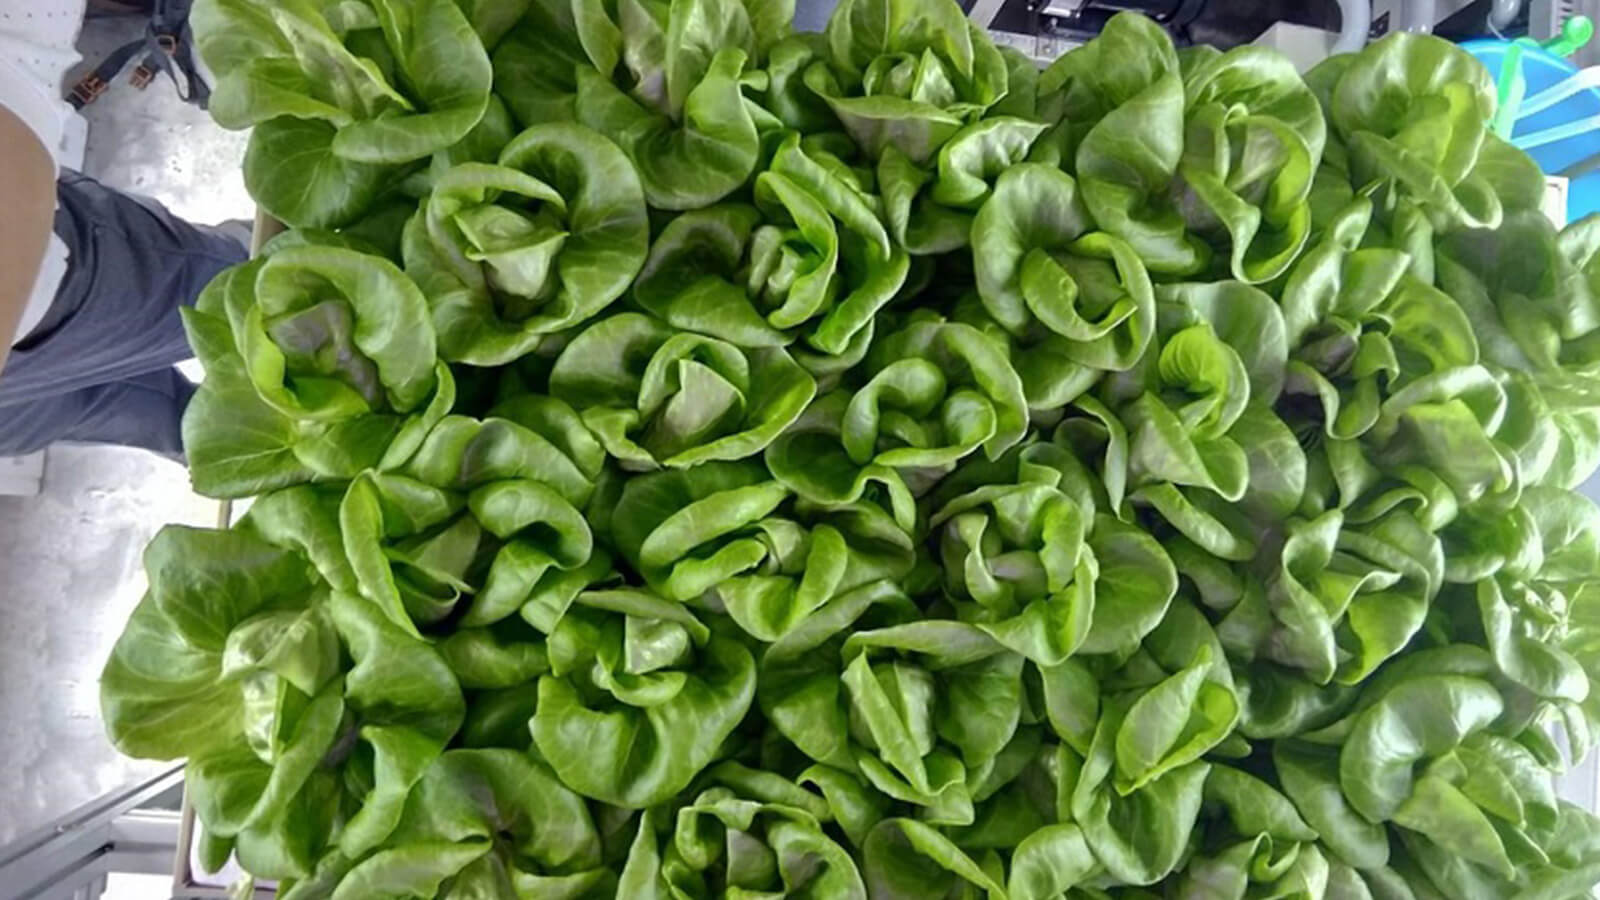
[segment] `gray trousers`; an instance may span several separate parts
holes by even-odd
[[[153,201],[118,192],[82,175],[66,172],[59,178],[55,232],[71,251],[68,271],[44,320],[12,352],[0,376],[0,455],[22,455],[59,441],[111,443],[140,447],[173,457],[182,457],[180,419],[195,386],[173,367],[191,355],[180,320],[179,307],[192,304],[205,284],[224,267],[246,260],[248,253],[236,228],[191,225]]]

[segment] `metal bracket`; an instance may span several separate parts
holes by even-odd
[[[115,872],[169,874],[178,835],[179,818],[177,812],[149,812],[138,809],[183,781],[181,764],[148,781],[98,799],[5,847],[0,847],[0,892],[12,900],[94,900],[104,889],[108,874]]]
[[[987,28],[991,25],[1005,3],[1005,0],[975,0],[968,14],[970,19],[980,27]]]

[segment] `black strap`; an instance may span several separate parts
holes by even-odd
[[[169,75],[183,100],[206,109],[211,91],[196,69],[188,21],[192,0],[157,0],[144,36],[115,50],[71,89],[66,100],[78,110],[96,100],[135,57],[143,54],[143,59],[131,75],[131,82],[142,90],[162,71]]]

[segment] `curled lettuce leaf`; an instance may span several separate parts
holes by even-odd
[[[1361,184],[1380,179],[1404,201],[1417,205],[1436,229],[1444,231],[1462,227],[1495,227],[1502,216],[1502,203],[1489,178],[1478,169],[1495,103],[1495,88],[1485,69],[1470,54],[1453,44],[1427,35],[1396,33],[1371,44],[1347,61],[1341,61],[1331,88],[1327,111],[1329,124],[1348,147],[1353,183]]]
[[[582,592],[549,634],[550,674],[539,679],[537,708],[531,723],[535,746],[565,784],[581,794],[615,805],[638,809],[661,803],[685,788],[715,757],[722,743],[747,713],[755,694],[756,670],[751,654],[738,640],[712,631],[685,607],[642,589],[618,589]]]
[[[1244,413],[1247,379],[1241,360],[1203,323],[1186,328],[1163,343],[1159,359],[1162,382],[1179,388],[1170,397],[1197,397],[1176,410],[1162,401],[1160,393],[1147,392],[1134,399],[1123,416],[1129,427],[1131,483],[1137,485],[1146,482],[1175,484],[1206,488],[1226,500],[1242,497],[1247,486],[1248,468],[1243,448],[1226,434]]]
[[[815,481],[837,473],[842,480],[860,484],[869,469],[897,470],[920,484],[936,479],[981,448],[991,460],[1022,440],[1029,420],[1022,384],[1000,348],[979,330],[961,323],[920,320],[876,343],[862,368],[868,380],[852,394],[841,388],[818,399],[802,420],[776,440],[765,457],[776,478],[789,484]]]
[[[249,376],[264,400],[284,414],[312,421],[340,421],[379,411],[409,412],[423,406],[435,388],[434,337],[415,286],[385,260],[335,248],[309,246],[285,249],[248,269],[252,275],[222,299]]]
[[[1515,449],[1524,479],[1571,487],[1592,469],[1596,451],[1593,423],[1598,403],[1593,387],[1596,356],[1597,296],[1591,275],[1598,232],[1593,218],[1577,222],[1557,234],[1542,216],[1533,212],[1512,212],[1497,229],[1459,232],[1442,244],[1438,262],[1439,284],[1458,300],[1479,338],[1484,362],[1508,371],[1509,419],[1501,439]]]
[[[964,889],[970,894],[981,889],[989,896],[1007,896],[999,858],[990,853],[982,863],[974,860],[940,831],[916,819],[899,818],[883,821],[869,834],[863,847],[865,876],[872,897],[899,898],[946,896]]]
[[[871,886],[889,897],[927,896],[965,883],[1014,899],[1071,896],[1104,879],[1104,872],[1077,824],[1059,820],[1066,811],[1059,808],[1054,748],[1038,747],[1037,740],[1027,743],[1020,760],[1025,769],[991,810],[993,820],[941,834],[915,821],[903,819],[888,820],[873,831],[863,849]],[[1011,850],[1007,859],[996,851]]]
[[[345,487],[300,485],[258,496],[235,525],[233,530],[259,538],[274,546],[294,551],[309,563],[318,577],[334,590],[349,593],[356,593],[356,578],[344,554],[338,519],[338,511]]]
[[[201,360],[216,380],[186,413],[185,434],[195,458],[197,487],[220,496],[244,496],[253,491],[317,479],[350,478],[367,467],[399,465],[414,452],[422,437],[455,403],[454,383],[450,372],[433,358],[435,341],[423,296],[388,260],[337,247],[307,245],[289,248],[232,269],[213,282],[184,320]]]
[[[580,511],[553,487],[530,479],[489,481],[464,494],[444,490],[405,476],[368,472],[352,483],[340,507],[340,523],[347,555],[363,594],[397,625],[413,633],[450,619],[468,627],[493,623],[521,610],[532,620],[546,607],[563,608],[579,589],[605,576],[610,559],[595,550],[592,532]]]
[[[112,737],[127,753],[161,758],[190,757],[193,803],[209,834],[234,843],[242,862],[265,877],[296,878],[308,875],[316,858],[333,845],[360,854],[382,843],[393,830],[409,790],[460,725],[464,702],[452,672],[432,649],[385,621],[379,612],[355,595],[311,587],[305,558],[245,533],[170,528],[145,557],[153,585],[134,620],[151,626],[129,629],[115,652],[101,683]],[[184,711],[181,729],[165,725],[151,731],[150,703]],[[201,570],[187,563],[209,558],[232,560],[229,572]],[[346,648],[355,665],[340,676],[342,648]],[[404,677],[391,677],[390,665],[402,668]]]
[[[684,467],[706,461],[739,459],[761,451],[800,416],[815,393],[815,380],[782,348],[746,349],[712,337],[679,331],[638,313],[622,313],[589,326],[568,343],[550,374],[550,393],[575,407],[611,456],[628,468]]]
[[[1309,196],[1325,142],[1325,123],[1317,100],[1285,57],[1258,47],[1241,47],[1212,57],[1183,71],[1185,109],[1183,156],[1178,166],[1179,202],[1188,230],[1228,257],[1231,276],[1247,283],[1270,282],[1288,269],[1311,235],[1312,215]]]
[[[599,312],[624,293],[644,261],[648,236],[643,193],[631,165],[616,147],[594,132],[569,123],[553,123],[528,129],[505,145],[496,164],[466,162],[448,170],[436,180],[422,215],[406,231],[407,271],[427,293],[443,357],[477,365],[500,365],[527,354],[551,333],[569,329]]]
[[[847,132],[871,157],[880,158],[892,149],[917,166],[927,163],[963,126],[976,121],[1008,92],[1008,64],[981,27],[970,21],[953,0],[847,0],[834,8],[825,32],[831,58],[810,64],[803,76],[807,86],[826,101]]]
[[[1111,517],[1098,514],[1090,474],[1061,446],[1042,442],[1017,448],[993,464],[974,463],[945,481],[931,498],[930,526],[937,536],[947,589],[961,618],[977,625],[1005,646],[1041,666],[1057,666],[1075,652],[1126,652],[1159,623],[1176,588],[1176,574],[1162,549],[1138,530],[1123,528]]]
[[[689,469],[655,473],[632,480],[624,489],[615,516],[614,537],[625,558],[667,599],[694,602],[725,612],[749,634],[762,641],[776,640],[835,597],[874,581],[904,577],[915,565],[916,548],[904,522],[868,499],[814,511],[799,503],[788,510],[789,490],[771,479],[762,467],[745,463],[710,463]]]
[[[1441,609],[1453,615],[1449,633],[1461,640],[1480,642],[1489,652],[1499,675],[1508,683],[1517,707],[1516,720],[1564,734],[1573,759],[1585,754],[1594,742],[1592,691],[1587,673],[1593,670],[1586,625],[1592,594],[1584,585],[1596,556],[1597,515],[1592,501],[1573,492],[1543,486],[1529,488],[1512,514],[1471,516],[1445,536],[1451,541],[1451,561],[1466,560],[1446,572],[1461,585],[1450,590]]]
[[[730,195],[753,175],[760,149],[756,123],[741,93],[741,79],[762,64],[764,52],[788,27],[765,14],[765,4],[728,0],[619,0],[614,4],[573,2],[572,11],[581,45],[592,65],[578,67],[576,109],[579,120],[613,139],[633,161],[652,207],[683,211],[707,206]]]
[[[1199,760],[1178,766],[1140,789],[1124,794],[1111,785],[1121,724],[1115,711],[1103,713],[1087,756],[1064,744],[1057,746],[1054,767],[1058,773],[1058,796],[1066,796],[1071,819],[1077,823],[1095,857],[1110,876],[1126,884],[1145,885],[1157,882],[1177,868],[1198,819],[1210,765]]]
[[[1077,650],[1087,636],[1094,613],[1093,585],[1099,569],[1085,539],[1094,517],[1093,493],[1087,488],[1087,474],[1064,449],[1052,444],[1036,444],[1012,451],[986,474],[974,465],[943,484],[928,525],[938,533],[947,591],[964,601],[957,611],[1008,647],[1042,666],[1058,665]]]
[[[340,506],[340,523],[343,543],[363,596],[381,610],[397,626],[418,637],[421,629],[446,620],[473,591],[466,578],[484,543],[484,531],[466,510],[463,497],[398,475],[366,473],[351,484]]]
[[[797,32],[784,37],[769,48],[765,70],[767,84],[761,92],[762,98],[761,108],[772,115],[784,128],[808,134],[831,132],[838,128],[838,123],[827,103],[807,86],[804,79],[806,70],[814,63],[825,60],[829,51],[826,36],[813,32]]]
[[[531,479],[549,486],[571,504],[581,507],[589,502],[600,480],[606,456],[604,449],[584,425],[576,410],[551,397],[526,393],[506,400],[491,408],[483,419],[457,415],[446,416],[428,432],[415,454],[402,466],[402,473],[440,489],[467,490],[500,480]]]
[[[379,610],[354,595],[334,593],[331,617],[355,664],[346,676],[345,699],[349,713],[341,739],[352,755],[348,764],[357,773],[371,767],[370,781],[351,779],[351,787],[362,800],[361,810],[349,819],[339,839],[340,851],[353,857],[381,844],[396,825],[409,792],[426,767],[442,752],[462,723],[464,706],[458,679],[446,656],[387,621]],[[404,677],[392,677],[394,669],[405,672]],[[325,765],[338,760],[336,755],[323,761]]]
[[[1239,706],[1230,675],[1211,644],[1199,643],[1188,661],[1164,651],[1147,678],[1157,679],[1147,686],[1102,704],[1102,726],[1108,717],[1121,716],[1113,743],[1115,763],[1113,776],[1117,792],[1125,796],[1201,758],[1224,741],[1238,720]]]
[[[640,307],[678,328],[700,332],[746,347],[779,347],[803,337],[805,349],[796,348],[803,364],[813,355],[830,360],[817,367],[826,372],[837,358],[852,356],[871,336],[874,317],[900,290],[910,267],[905,251],[891,246],[874,209],[875,201],[842,173],[825,168],[804,151],[793,134],[778,147],[771,169],[755,179],[756,206],[725,204],[688,212],[670,221],[657,237],[633,291]]]
[[[1207,840],[1218,845],[1217,851],[1191,860],[1183,871],[1181,882],[1188,891],[1207,896],[1241,898],[1257,894],[1287,896],[1325,896],[1329,864],[1316,842],[1318,834],[1308,826],[1290,802],[1270,784],[1240,770],[1217,763],[1207,777],[1204,792],[1204,815]]]
[[[1210,258],[1209,246],[1190,233],[1171,189],[1184,152],[1185,93],[1177,53],[1163,28],[1143,16],[1117,15],[1080,52],[1064,55],[1039,78],[1038,91],[1050,117],[1060,122],[1034,152],[1041,161],[1058,163],[1077,177],[1086,209],[1101,229],[1126,241],[1152,272],[1173,275],[1193,274],[1205,268]]]
[[[919,806],[932,821],[961,825],[973,821],[972,786],[982,782],[995,754],[1011,740],[1020,716],[1022,660],[974,627],[951,621],[908,622],[905,598],[893,584],[878,581],[840,596],[771,646],[763,657],[759,704],[771,723],[812,760],[848,772],[857,772],[880,793]],[[950,696],[953,701],[935,704],[937,696]]]
[[[1114,401],[1128,434],[1127,477],[1133,500],[1150,506],[1183,535],[1216,556],[1237,561],[1254,557],[1257,546],[1254,530],[1243,518],[1242,509],[1293,507],[1303,480],[1304,460],[1290,433],[1267,408],[1281,392],[1286,351],[1282,317],[1269,296],[1239,282],[1184,283],[1163,288],[1159,339],[1139,369],[1107,382],[1107,396]],[[1219,503],[1242,501],[1241,509]]]
[[[379,201],[388,185],[397,177],[397,167],[360,162],[339,156],[332,148],[338,129],[323,120],[283,116],[254,125],[243,163],[243,177],[247,190],[260,207],[278,220],[298,227],[325,228],[354,225]]]
[[[732,762],[719,764],[706,773],[707,786],[669,816],[650,809],[642,815],[618,887],[619,897],[660,898],[707,895],[713,886],[726,885],[726,890],[799,896],[800,892],[842,900],[867,900],[866,887],[849,852],[822,829],[833,817],[823,798],[776,774],[749,769]]]
[[[562,785],[547,766],[533,758],[505,749],[456,749],[445,754],[426,771],[408,801],[390,845],[353,864],[331,895],[340,899],[370,896],[434,896],[445,883],[451,887],[442,896],[511,896],[526,895],[577,898],[604,896],[616,877],[602,865],[600,838],[584,800]]]
[[[1045,125],[1020,117],[1004,116],[985,119],[956,131],[926,167],[919,166],[893,145],[885,148],[878,162],[877,176],[884,201],[884,214],[897,243],[915,255],[941,254],[967,246],[975,215],[995,189],[996,178],[1024,160],[1035,139],[1046,129]]]
[[[577,72],[588,64],[574,20],[574,5],[566,0],[532,0],[495,48],[491,57],[495,89],[519,124],[528,127],[549,122],[576,121]]]
[[[1340,784],[1352,807],[1371,823],[1391,820],[1417,787],[1414,764],[1442,755],[1493,722],[1503,709],[1502,697],[1488,682],[1470,677],[1442,675],[1416,678],[1398,685],[1355,717],[1346,743],[1340,754]]]
[[[265,208],[294,225],[345,225],[366,209],[392,175],[387,166],[411,162],[456,144],[481,121],[489,104],[492,74],[488,55],[468,19],[454,0],[362,0],[330,7],[304,0],[264,7],[235,0],[213,0],[199,4],[193,16],[198,48],[217,78],[209,108],[218,122],[233,129],[255,126],[245,167],[253,195]]]
[[[974,628],[954,622],[923,622],[852,634],[842,646],[842,680],[849,706],[829,718],[843,717],[854,748],[854,762],[867,781],[894,799],[924,807],[929,821],[967,825],[972,819],[971,790],[1014,734],[1020,710],[1022,660]]]
[[[1367,433],[1377,421],[1382,402],[1412,375],[1476,363],[1479,343],[1460,307],[1448,296],[1409,276],[1409,254],[1384,247],[1361,247],[1372,217],[1371,202],[1363,199],[1352,202],[1328,225],[1319,243],[1305,253],[1290,274],[1281,297],[1291,356],[1286,378],[1287,402],[1319,410],[1323,429],[1330,439],[1351,439]]]
[[[270,705],[282,679],[307,696],[317,693],[337,671],[337,644],[330,646],[336,658],[328,659],[327,631],[332,627],[323,614],[310,609],[312,587],[305,564],[292,553],[249,535],[170,526],[145,550],[144,561],[150,585],[108,661],[100,688],[111,740],[123,753],[140,758],[200,757],[225,746],[242,732],[248,693],[262,693]],[[183,711],[181,727],[159,726],[161,709]],[[225,586],[209,593],[207,583]]]
[[[1424,530],[1412,516],[1398,510],[1375,522],[1356,526],[1334,509],[1310,521],[1290,520],[1275,571],[1267,575],[1264,591],[1248,591],[1217,625],[1220,636],[1236,659],[1264,658],[1298,671],[1318,685],[1335,679],[1347,685],[1363,681],[1382,663],[1403,648],[1420,629],[1443,578],[1443,555],[1438,538]]]
[[[1038,80],[1041,114],[1058,124],[1041,141],[1034,158],[1061,166],[1079,179],[1086,209],[1100,228],[1125,240],[1153,273],[1189,276],[1207,269],[1213,259],[1234,278],[1251,284],[1272,281],[1292,263],[1312,232],[1310,193],[1326,139],[1323,115],[1315,96],[1283,57],[1250,46],[1219,54],[1194,54],[1181,58],[1167,34],[1150,20],[1131,14],[1115,16],[1082,51],[1062,56]]]
[[[1480,365],[1468,365],[1421,376],[1395,392],[1383,402],[1371,431],[1364,438],[1381,464],[1389,468],[1414,464],[1433,468],[1462,503],[1511,489],[1515,478],[1512,453],[1494,438],[1505,416],[1507,403],[1505,388],[1490,370]]]
[[[1020,344],[1013,352],[1028,391],[1031,408],[1057,407],[1071,400],[1055,386],[1083,380],[1072,375],[1131,369],[1148,348],[1156,326],[1155,295],[1145,268],[1128,244],[1110,234],[1094,231],[1072,177],[1040,164],[1019,164],[1006,170],[976,217],[972,234],[975,279],[985,312]],[[1063,361],[1046,368],[1040,357]]]

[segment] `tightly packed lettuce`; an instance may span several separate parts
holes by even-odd
[[[766,461],[774,476],[804,497],[826,504],[851,499],[880,471],[898,483],[903,476],[919,493],[978,451],[993,458],[1016,444],[1027,428],[1027,410],[1020,380],[1005,359],[1004,350],[969,325],[930,319],[916,322],[878,341],[868,358],[853,374],[866,379],[855,391],[843,386],[819,398],[766,452]]]
[[[1439,232],[1497,226],[1508,209],[1537,208],[1542,175],[1487,127],[1495,105],[1495,87],[1487,72],[1465,51],[1447,42],[1417,41],[1412,35],[1379,42],[1362,54],[1326,61],[1306,78],[1324,92],[1328,123],[1340,141],[1352,184],[1363,185],[1375,180],[1390,192],[1397,211],[1410,207]]]
[[[1241,47],[1226,53],[1200,52],[1181,62],[1168,34],[1147,18],[1118,16],[1080,52],[1065,55],[1040,76],[1039,103],[1055,128],[1041,139],[1033,157],[1058,164],[1081,181],[1084,205],[1102,229],[1127,241],[1153,273],[1182,276],[1217,270],[1252,284],[1273,280],[1295,259],[1311,232],[1309,196],[1327,132],[1315,97],[1286,59],[1255,47]]]
[[[869,585],[838,598],[837,609],[821,612],[774,644],[763,659],[759,690],[760,707],[777,730],[816,763],[859,774],[866,783],[889,798],[921,809],[919,815],[936,824],[964,826],[973,821],[973,792],[987,776],[1019,724],[1023,660],[973,626],[953,621],[901,621],[875,628],[864,627],[863,619],[885,614],[905,620],[904,598],[891,587]],[[855,623],[854,633],[827,632]]]
[[[612,138],[636,164],[650,205],[662,209],[694,209],[726,197],[754,173],[760,149],[755,118],[744,102],[741,90],[747,78],[758,79],[767,48],[789,31],[789,17],[782,5],[758,0],[703,0],[693,3],[652,0],[619,0],[614,4],[573,2],[572,14],[578,40],[591,66],[578,67],[575,109],[580,121]]]
[[[239,497],[303,481],[350,478],[369,467],[390,467],[405,461],[456,400],[450,368],[434,358],[436,343],[423,294],[391,262],[336,246],[287,246],[272,256],[228,269],[210,284],[184,319],[192,346],[209,376],[185,418],[184,435],[196,487],[218,496]]]
[[[818,374],[832,373],[857,361],[873,333],[874,315],[899,292],[909,270],[907,254],[891,242],[873,209],[877,199],[863,192],[853,173],[825,166],[804,149],[797,134],[790,133],[776,150],[770,168],[755,179],[755,205],[720,204],[678,215],[660,231],[634,288],[634,299],[645,310],[675,326],[752,348],[785,346],[803,334],[804,346],[795,348],[801,362]]]
[[[854,900],[866,900],[867,895],[854,859],[822,828],[833,816],[824,798],[787,779],[729,762],[714,767],[705,772],[706,787],[677,809],[650,810],[640,817],[637,835],[631,843],[617,892],[622,896],[645,898],[691,897],[775,892],[777,896],[812,896]]]
[[[983,314],[977,321],[998,324],[1011,348],[1012,363],[1022,377],[1031,410],[1057,410],[1091,387],[1103,372],[1129,370],[1145,353],[1157,326],[1154,291],[1145,267],[1127,243],[1105,232],[1094,232],[1072,177],[1051,168],[1035,164],[1019,164],[1007,170],[975,219],[972,236],[975,276]]]
[[[1040,443],[1017,448],[993,464],[973,463],[945,480],[930,500],[930,521],[945,574],[946,589],[958,618],[975,624],[1013,651],[1041,666],[1057,666],[1075,653],[1114,653],[1130,651],[1160,620],[1176,588],[1177,574],[1159,545],[1146,534],[1097,511],[1097,499],[1089,474],[1068,450],[1056,444]]]
[[[650,585],[669,599],[701,605],[725,613],[750,635],[764,641],[776,640],[835,597],[874,582],[899,580],[915,567],[914,515],[909,496],[887,509],[865,498],[830,508],[818,508],[801,500],[785,511],[790,491],[771,479],[762,466],[745,463],[717,463],[636,478],[625,487],[617,506],[612,536],[626,559]]]
[[[638,313],[624,313],[596,323],[571,339],[549,374],[551,394],[581,410],[585,423],[618,462],[631,469],[690,466],[710,460],[735,460],[758,453],[799,417],[815,393],[815,381],[781,348],[745,349],[706,335],[679,331]]]
[[[664,802],[685,788],[715,757],[723,741],[745,716],[755,694],[755,664],[750,653],[735,637],[716,633],[684,607],[644,590],[622,588],[581,593],[548,635],[551,673],[539,679],[537,709],[530,723],[536,748],[566,784],[586,796],[636,810]]]
[[[975,215],[988,200],[1000,175],[1024,160],[1035,139],[1045,130],[1044,124],[1013,116],[988,118],[960,129],[945,143],[927,167],[919,167],[903,154],[890,147],[878,162],[877,176],[883,193],[885,218],[897,242],[916,255],[929,255],[957,250],[969,243]]]
[[[839,122],[867,154],[875,158],[895,152],[915,164],[925,163],[963,126],[974,122],[1007,94],[1007,62],[983,32],[952,3],[917,3],[911,0],[845,0],[834,9],[825,33],[829,55],[805,68],[804,84],[827,103]]]
[[[325,852],[362,855],[385,843],[415,782],[446,745],[463,720],[463,698],[451,670],[435,650],[387,622],[359,597],[315,584],[305,557],[249,534],[250,518],[235,533],[169,529],[149,548],[146,562],[152,583],[104,675],[108,721],[126,753],[190,758],[190,795],[208,830],[209,850],[225,858],[230,847],[251,871],[276,879],[305,879]],[[319,504],[303,493],[264,499],[262,517],[316,521]],[[157,725],[150,712],[161,709],[184,712],[184,728]],[[205,560],[231,561],[223,567],[192,565]],[[391,678],[388,666],[399,666],[405,677]]]
[[[239,0],[210,0],[196,5],[194,16],[199,51],[218,78],[209,109],[223,127],[253,129],[245,165],[246,184],[261,207],[291,225],[324,227],[348,224],[364,212],[382,191],[395,166],[428,157],[461,141],[483,118],[490,102],[492,74],[484,42],[494,36],[492,18],[470,21],[462,6],[450,0],[363,0],[334,4],[305,0],[260,5]]]
[[[1107,484],[1127,485],[1130,501],[1152,508],[1168,524],[1207,553],[1229,561],[1255,558],[1266,528],[1294,506],[1304,487],[1306,463],[1292,431],[1270,408],[1283,388],[1285,359],[1283,321],[1278,307],[1266,293],[1236,281],[1166,285],[1159,290],[1159,332],[1137,367],[1104,380],[1101,390],[1106,405],[1117,414],[1126,433],[1108,432],[1105,441],[1126,444],[1106,451],[1101,461]]]
[[[450,168],[435,180],[426,204],[406,231],[406,271],[427,292],[444,359],[482,366],[500,365],[526,355],[550,334],[573,327],[607,307],[625,292],[644,260],[649,235],[644,198],[633,168],[615,146],[593,132],[565,123],[529,128],[505,145],[496,164],[466,163]]]
[[[253,503],[230,529],[166,529],[146,551],[149,587],[106,666],[101,699],[113,742],[135,757],[187,758],[202,863],[236,861],[291,900],[730,898],[1076,900],[1196,898],[1579,900],[1600,884],[1600,820],[1559,798],[1555,780],[1600,742],[1600,510],[1578,490],[1600,462],[1600,226],[1590,219],[1559,230],[1538,215],[1538,169],[1488,130],[1489,80],[1461,50],[1427,37],[1398,34],[1306,74],[1263,48],[1177,50],[1157,24],[1126,14],[1045,71],[995,46],[949,0],[848,0],[821,34],[792,34],[787,0],[209,0],[196,13],[201,45],[220,62],[219,117],[254,124],[249,183],[267,210],[300,225],[215,281],[184,319],[207,374],[184,423],[195,488]]]
[[[608,896],[616,876],[602,865],[600,838],[580,797],[563,787],[546,767],[523,754],[501,749],[448,751],[424,772],[401,814],[387,848],[358,861],[338,855],[324,860],[313,878],[285,896],[325,896],[325,884],[337,880],[331,897],[430,895],[443,891],[446,896],[520,896],[583,897]]]
[[[522,479],[491,482],[464,494],[441,490],[401,475],[366,473],[353,482],[340,507],[340,522],[346,553],[356,574],[360,592],[400,627],[416,632],[450,621],[460,626],[489,625],[533,603],[565,602],[574,592],[607,573],[609,559],[594,556],[593,537],[581,513],[554,489],[538,481]]]

